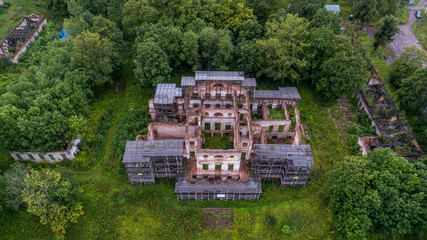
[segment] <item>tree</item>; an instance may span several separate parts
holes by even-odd
[[[270,15],[278,10],[281,2],[278,0],[247,0],[248,7],[249,7],[254,10],[253,11],[254,15],[256,16],[258,21],[263,24],[266,22]]]
[[[128,0],[124,6],[123,13],[123,17],[122,24],[127,33],[128,37],[134,37],[136,33],[136,28],[142,24],[146,22],[151,23],[155,22],[159,19],[160,15],[156,8],[149,5],[147,0]]]
[[[4,191],[4,196],[5,206],[10,209],[15,210],[24,205],[22,197],[22,192],[24,188],[24,179],[31,169],[31,167],[27,165],[20,163],[16,163],[11,166],[11,169],[7,170],[4,174],[4,182],[5,186]]]
[[[237,40],[236,42],[238,43],[242,43],[243,41],[247,41],[261,38],[263,30],[263,28],[261,24],[259,24],[257,20],[253,19],[252,20],[248,20],[241,24],[239,28]]]
[[[217,41],[217,46],[215,54],[213,57],[212,66],[214,69],[223,70],[227,70],[232,57],[233,45],[230,34],[229,30],[221,29],[217,31],[218,40]]]
[[[360,20],[362,24],[361,25],[361,30],[363,27],[364,23],[368,22],[375,18],[378,14],[376,8],[377,3],[376,0],[358,0],[354,6],[353,9],[353,13],[355,18]]]
[[[316,89],[326,96],[331,97],[337,97],[343,95],[352,95],[355,91],[360,90],[365,83],[365,76],[368,66],[366,61],[360,52],[353,55],[348,55],[344,52],[339,52],[333,57],[323,63],[320,68],[318,75],[321,78],[315,81]]]
[[[330,28],[333,32],[337,34],[341,32],[341,28],[342,20],[339,16],[339,15],[334,13],[334,12],[326,10],[325,8],[320,8],[316,13],[313,18],[310,22],[310,28],[315,28],[326,27]]]
[[[376,51],[380,46],[384,46],[388,43],[391,43],[394,39],[395,34],[399,32],[400,30],[398,26],[399,20],[393,16],[389,15],[384,18],[381,21],[378,28],[379,28],[377,32],[375,33],[374,38],[375,40],[374,45]]]
[[[232,56],[233,46],[231,39],[230,32],[224,29],[216,30],[210,27],[206,27],[200,32],[199,43],[200,54],[202,62],[202,67],[207,70],[216,69],[220,70],[220,69],[224,70],[228,68]]]
[[[398,0],[378,0],[377,3],[377,9],[378,13],[380,16],[384,16],[388,14],[395,14],[399,4],[400,3],[404,2],[404,4],[408,4],[407,3],[406,1]]]
[[[426,110],[427,104],[426,106],[427,100],[427,68],[421,68],[412,75],[407,78],[402,80],[400,89],[397,91],[399,98],[399,104],[400,108],[404,110],[409,114],[413,116],[419,116],[422,120],[421,115],[424,114],[427,116]],[[427,123],[427,119],[423,120]]]
[[[190,31],[184,33],[182,38],[181,51],[180,60],[184,62],[192,68],[192,70],[196,70],[199,63],[198,64],[199,52],[199,42],[198,44],[199,37],[197,34],[190,30]]]
[[[256,41],[252,40],[254,41],[242,41],[244,42],[238,44],[235,51],[236,62],[236,69],[239,69],[239,71],[243,71],[245,74],[245,76],[252,77],[256,77],[258,73],[259,69],[259,56]]]
[[[98,33],[93,33],[88,31],[84,31],[79,35],[72,39],[73,53],[69,66],[73,70],[79,70],[85,73],[90,79],[91,86],[98,86],[111,81],[111,75],[113,71],[111,59],[113,55],[113,44],[109,39],[101,37]]]
[[[238,30],[239,26],[244,22],[249,19],[254,19],[253,11],[245,5],[246,1],[244,0],[206,0],[202,7],[201,13],[202,17],[207,22],[213,23],[217,29],[228,28],[234,32]]]
[[[288,13],[297,14],[298,14],[298,16],[307,18],[308,20],[312,20],[316,12],[320,9],[324,8],[326,1],[324,0],[292,0],[288,7]]]
[[[349,157],[331,172],[325,192],[329,200],[329,206],[335,212],[334,221],[337,232],[346,239],[364,239],[371,232],[375,232],[385,236],[403,237],[410,235],[419,236],[424,233],[427,222],[427,203],[425,194],[427,179],[427,167],[420,161],[412,164],[389,149],[377,148],[367,154],[367,158],[355,157]]]
[[[281,80],[283,83],[285,79],[295,82],[299,82],[309,66],[311,55],[306,52],[310,45],[308,36],[309,32],[307,31],[308,23],[305,18],[301,18],[297,15],[287,14],[286,19],[279,16],[279,20],[273,19],[266,23],[266,30],[265,39],[259,40],[257,42],[257,46],[259,50],[260,57],[260,61],[263,65],[261,68],[266,75],[274,80]]]
[[[180,66],[181,62],[180,56],[182,52],[181,47],[182,37],[182,33],[181,29],[173,25],[173,21],[162,21],[156,24],[145,24],[138,28],[138,37],[135,41],[138,43],[146,41],[151,38],[154,40],[165,53],[168,58],[169,66],[176,68]]]
[[[390,74],[390,83],[396,87],[399,87],[403,79],[407,78],[413,74],[419,69],[423,66],[423,64],[427,62],[427,56],[426,52],[415,47],[407,47],[401,56],[394,61],[391,65]]]
[[[61,16],[67,15],[67,1],[65,0],[36,0],[45,8],[53,11],[57,11],[60,15]]]
[[[61,176],[61,174],[55,171],[48,169],[44,169],[40,171],[32,170],[24,179],[23,184],[24,188],[22,192],[22,197],[27,206],[27,211],[35,215],[40,217],[40,222],[44,225],[50,224],[52,230],[59,238],[63,238],[63,234],[65,234],[65,229],[68,222],[76,222],[78,217],[83,214],[82,204],[75,201],[77,191],[70,181]]]
[[[136,47],[136,67],[134,73],[136,79],[142,86],[151,87],[155,87],[159,83],[167,81],[172,70],[169,66],[166,54],[153,39],[149,39],[145,42],[139,43]]]

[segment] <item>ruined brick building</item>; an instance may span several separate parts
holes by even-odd
[[[8,59],[13,63],[18,63],[18,58],[24,53],[25,53],[31,42],[35,41],[35,40],[40,33],[47,22],[46,18],[36,14],[31,14],[23,18],[23,19],[19,24],[15,26],[2,42],[0,48],[0,58],[4,58]]]
[[[180,88],[174,84],[158,84],[154,98],[149,101],[150,112],[153,122],[148,127],[148,134],[145,140],[128,141],[123,159],[131,184],[141,184],[154,183],[154,178],[169,177],[176,178],[175,192],[180,200],[193,199],[200,200],[204,199],[211,200],[215,199],[228,200],[240,199],[257,200],[262,192],[261,179],[279,179],[283,186],[304,186],[313,168],[313,161],[310,145],[300,145],[302,132],[299,120],[298,104],[301,97],[296,88],[280,88],[276,90],[256,90],[256,80],[252,78],[245,78],[243,72],[197,71],[194,77],[182,77]]]

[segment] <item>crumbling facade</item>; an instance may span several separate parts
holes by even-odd
[[[45,26],[47,22],[46,18],[40,16],[36,14],[30,14],[23,19],[6,37],[3,41],[0,50],[0,57],[7,58],[13,63],[18,63],[19,56],[25,52],[29,46],[31,42],[35,41],[36,38]]]
[[[260,179],[279,179],[283,186],[304,186],[313,168],[313,161],[310,145],[300,145],[301,136],[298,107],[300,96],[296,88],[280,88],[276,90],[256,90],[256,80],[252,78],[245,78],[243,72],[209,71],[196,71],[195,77],[182,77],[180,88],[174,84],[158,84],[154,99],[149,100],[149,109],[153,122],[149,125],[146,140],[128,141],[123,161],[132,184],[154,183],[154,177],[177,177],[175,192],[180,200],[194,199],[199,200],[233,200],[238,199],[257,200],[262,192]]]
[[[376,77],[377,73],[373,67],[371,67],[371,71],[372,75],[365,88],[361,91],[356,92],[355,96],[359,109],[367,113],[372,121],[372,126],[375,127],[377,136],[371,136],[359,137],[358,143],[361,147],[362,154],[364,155],[375,148],[380,147],[386,147],[390,148],[400,156],[405,157],[409,162],[419,158],[424,154],[414,136],[410,131],[404,117],[397,108],[392,98],[384,85],[378,77]]]

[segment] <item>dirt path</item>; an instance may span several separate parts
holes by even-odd
[[[409,17],[408,22],[404,25],[399,25],[400,33],[396,34],[393,42],[389,44],[390,49],[394,52],[395,57],[399,57],[406,47],[415,46],[420,49],[423,49],[422,45],[420,45],[418,40],[415,36],[413,32],[411,27],[417,20],[415,13],[417,10],[424,11],[427,5],[427,0],[421,0],[417,6],[408,6],[409,13]]]

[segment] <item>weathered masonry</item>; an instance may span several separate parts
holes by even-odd
[[[72,141],[71,142],[65,150],[47,152],[33,151],[20,152],[16,151],[9,151],[10,156],[15,160],[20,161],[24,161],[28,160],[30,161],[39,163],[43,161],[50,163],[60,162],[64,160],[71,160],[75,158],[75,156],[79,151],[78,144],[79,144],[81,140],[77,139]]]
[[[0,50],[0,57],[7,58],[13,63],[18,63],[18,59],[20,55],[24,53],[30,45],[40,33],[47,22],[46,18],[40,16],[36,14],[30,14],[23,19],[6,37],[3,41]]]
[[[282,186],[304,186],[313,168],[313,161],[310,145],[301,145],[301,134],[305,134],[299,120],[298,102],[301,98],[296,88],[280,88],[276,90],[256,90],[256,80],[252,78],[245,78],[243,72],[209,71],[196,71],[195,77],[182,77],[180,88],[174,84],[158,84],[154,98],[149,101],[150,112],[153,122],[148,127],[148,134],[144,140],[128,141],[123,161],[132,184],[143,184],[154,183],[156,177],[176,177],[175,193],[180,200],[194,199],[199,200],[234,200],[238,199],[257,200],[262,192],[261,179],[278,179]]]

